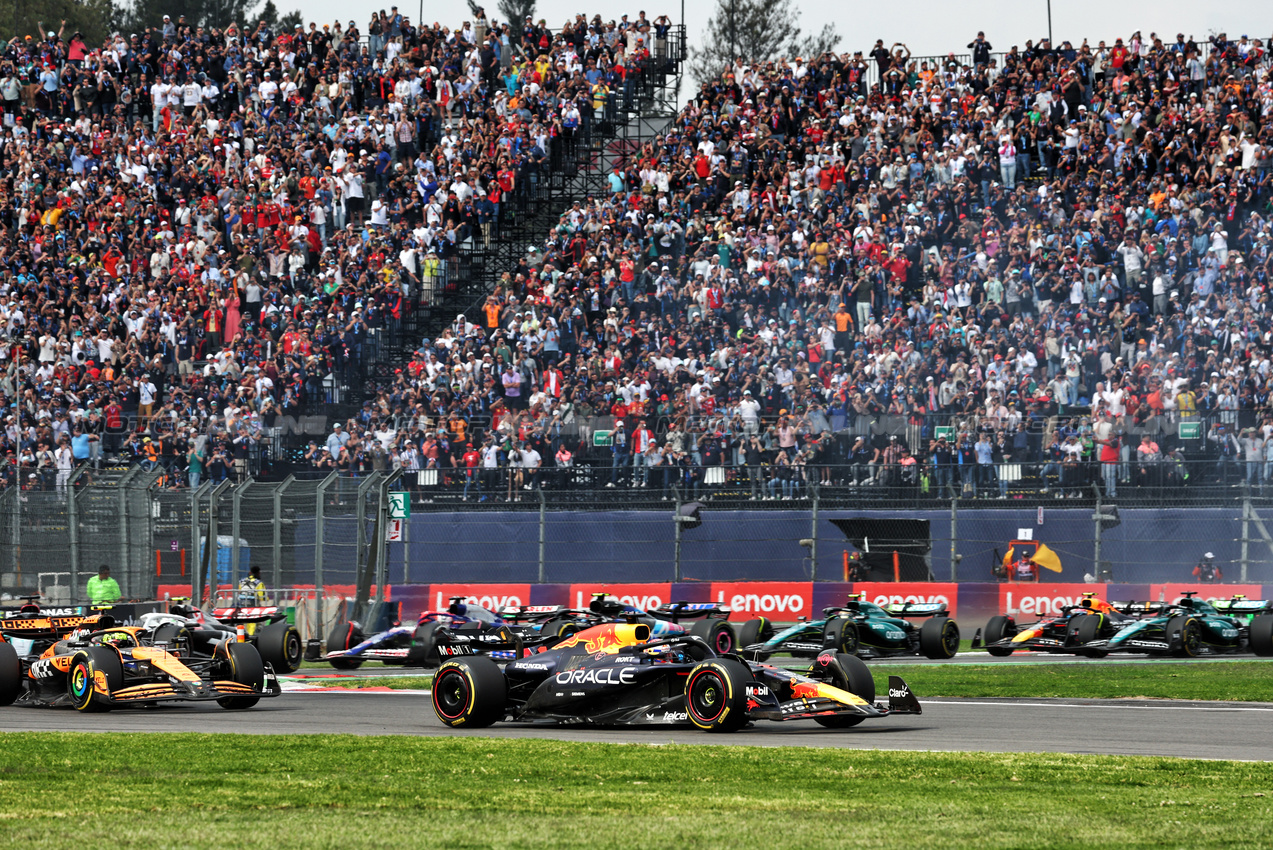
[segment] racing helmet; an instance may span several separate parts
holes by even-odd
[[[110,645],[120,648],[129,648],[138,646],[136,639],[133,634],[127,631],[119,630],[101,632],[97,638],[96,642],[103,645]]]

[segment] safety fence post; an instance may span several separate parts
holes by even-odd
[[[323,562],[325,498],[327,490],[338,477],[336,472],[331,472],[318,486],[316,492],[315,537],[315,583],[316,599],[319,604],[319,615],[320,635],[322,632],[322,616],[321,601],[323,594]]]
[[[213,486],[209,494],[209,505],[207,541],[202,552],[203,559],[195,568],[204,575],[201,580],[205,582],[200,600],[206,597],[211,607],[215,607],[216,595],[219,589],[219,502],[222,495],[231,485],[230,479]],[[192,604],[199,605],[200,601],[192,600]]]
[[[539,487],[537,491],[539,499],[538,538],[538,583],[543,584],[546,579],[546,498],[543,488]]]
[[[1242,518],[1242,529],[1240,563],[1240,581],[1245,584],[1248,580],[1250,523],[1253,511],[1250,499],[1250,487],[1244,487]]]
[[[366,525],[366,503],[368,494],[382,477],[381,471],[373,471],[368,477],[362,480],[357,489],[355,509],[356,527],[356,545],[354,561],[356,582],[355,593],[355,616],[350,619],[365,620],[370,596],[371,571],[375,566],[373,562],[378,550],[368,545]]]
[[[205,482],[198,487],[191,489],[191,504],[190,527],[192,539],[191,548],[193,563],[190,571],[191,583],[191,603],[197,605],[200,597],[202,554],[202,545],[201,541],[202,525],[200,521],[200,506],[204,493],[211,488],[211,482]]]
[[[69,589],[68,602],[71,606],[75,604],[79,580],[79,528],[77,504],[78,496],[75,485],[77,480],[87,467],[80,465],[72,474],[68,481],[66,490],[69,545]]]
[[[810,552],[810,580],[816,582],[818,579],[818,544],[819,494],[820,488],[818,483],[814,482],[810,487],[811,491],[811,530],[810,537],[811,541]]]
[[[232,520],[231,583],[232,591],[237,590],[240,579],[240,544],[242,503],[243,495],[253,484],[253,480],[249,479],[233,489],[232,494]]]
[[[273,519],[272,528],[273,572],[270,585],[275,588],[282,588],[282,497],[284,492],[295,480],[295,476],[290,474],[273,490]]]
[[[131,536],[130,519],[128,507],[128,484],[142,469],[138,466],[133,466],[120,479],[117,484],[118,499],[118,518],[120,525],[120,541],[119,564],[117,571],[122,577],[121,587],[126,589],[126,595],[131,595],[137,585],[132,579],[131,572],[131,561],[129,547]]]
[[[1102,495],[1099,487],[1094,482],[1092,486],[1095,494],[1094,531],[1094,565],[1092,574],[1099,580],[1101,576],[1102,550],[1102,533],[1103,527],[1101,506],[1102,502]]]
[[[672,487],[674,502],[674,568],[673,582],[681,582],[681,564],[682,530],[681,513],[682,501],[678,486],[674,485]]]
[[[376,553],[375,578],[377,589],[376,600],[382,604],[387,601],[386,585],[388,581],[387,546],[389,491],[406,472],[400,468],[384,476],[379,488],[379,496],[376,514],[377,518],[372,531],[376,535],[375,548]],[[404,527],[410,520],[404,520]]]

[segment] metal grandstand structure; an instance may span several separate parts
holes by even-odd
[[[434,337],[461,313],[477,320],[480,306],[505,271],[511,270],[526,253],[529,245],[539,245],[572,203],[609,192],[607,176],[615,165],[623,166],[643,145],[664,131],[677,112],[677,100],[688,55],[684,27],[675,27],[667,58],[650,58],[627,86],[610,92],[600,118],[593,119],[570,147],[560,138],[554,139],[547,159],[539,165],[527,165],[519,175],[520,187],[506,203],[488,248],[475,233],[444,264],[442,277],[411,296],[399,327],[381,331],[364,358],[362,373],[340,382],[333,395],[337,403],[320,405],[329,417],[349,415],[393,379],[394,369],[406,361],[422,339]]]

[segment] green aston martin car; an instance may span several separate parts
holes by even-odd
[[[746,644],[740,641],[744,657],[762,661],[775,654],[784,653],[799,657],[814,657],[826,649],[865,658],[907,655],[921,655],[935,659],[951,658],[957,653],[960,642],[960,631],[944,603],[906,603],[886,607],[864,600],[861,594],[850,594],[844,606],[824,608],[822,619],[801,621],[761,642]],[[912,618],[927,618],[921,626],[911,622]]]

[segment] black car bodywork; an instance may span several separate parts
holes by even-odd
[[[920,704],[900,677],[889,676],[889,704],[874,703],[874,681],[864,663],[853,656],[828,652],[819,655],[805,674],[744,660],[736,655],[718,655],[704,640],[691,634],[650,641],[646,624],[601,624],[571,637],[549,649],[513,660],[501,670],[491,658],[479,656],[454,657],[440,665],[432,687],[432,701],[439,720],[453,727],[485,727],[501,720],[611,726],[654,725],[688,725],[711,731],[734,731],[750,721],[811,719],[832,729],[853,726],[868,718],[921,713]]]

